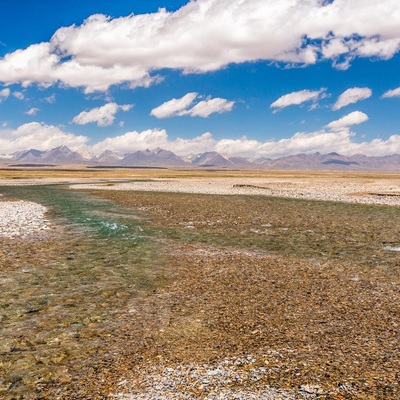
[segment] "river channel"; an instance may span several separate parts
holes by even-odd
[[[120,314],[126,315],[135,299],[152,290],[158,263],[156,246],[142,218],[132,210],[81,192],[77,192],[58,185],[0,187],[0,191],[8,198],[35,201],[49,208],[48,216],[54,228],[44,235],[31,239],[1,239],[0,256],[1,267],[0,272],[0,398],[40,398],[42,391],[56,381],[70,381],[72,370],[79,369],[79,365],[94,364],[110,341],[114,333],[120,329]]]

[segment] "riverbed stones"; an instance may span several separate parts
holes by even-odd
[[[50,227],[50,223],[46,218],[46,207],[33,202],[21,201],[0,201],[0,237],[5,237],[10,238],[22,236],[30,236],[49,229]]]

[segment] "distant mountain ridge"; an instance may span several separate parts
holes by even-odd
[[[229,160],[229,159],[214,151],[212,152],[208,152],[197,155],[196,157],[191,160],[192,164],[195,164],[205,166],[222,166],[233,165],[233,162]]]
[[[170,151],[158,148],[153,151],[148,150],[142,151],[137,151],[133,153],[129,153],[124,156],[120,162],[122,165],[149,166],[155,165],[172,166],[179,166],[187,164],[182,158]]]
[[[400,155],[396,154],[384,156],[369,156],[361,155],[345,156],[334,152],[327,154],[316,153],[310,154],[299,154],[281,157],[276,159],[260,158],[251,160],[243,157],[233,157],[221,154],[215,151],[207,152],[185,157],[180,157],[171,151],[160,148],[153,150],[148,149],[131,152],[121,156],[111,150],[107,150],[97,156],[86,151],[85,152],[73,151],[64,145],[45,151],[33,149],[16,152],[11,155],[0,156],[0,163],[19,165],[27,164],[31,165],[50,164],[60,165],[77,164],[96,166],[147,167],[155,166],[170,167],[216,167],[228,169],[238,167],[249,169],[276,169],[299,170],[340,170],[363,171],[373,170],[380,171],[400,171]]]
[[[69,164],[74,163],[82,163],[87,161],[81,154],[75,151],[70,150],[67,146],[63,145],[46,151],[42,151],[34,149],[26,150],[28,151],[14,153],[12,160],[23,163],[32,163],[36,162],[41,163],[65,163]]]
[[[272,160],[262,160],[259,165],[269,169],[317,170],[342,170],[363,171],[367,170],[386,171],[400,171],[400,154],[384,156],[368,156],[362,155],[344,156],[337,153],[322,154],[318,153],[312,154],[300,154],[287,156]]]

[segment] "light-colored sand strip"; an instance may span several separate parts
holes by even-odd
[[[44,206],[33,202],[21,201],[0,201],[0,237],[6,237],[11,238],[21,236],[25,237],[37,234],[39,232],[46,230],[50,228],[50,222],[44,217],[47,210]]]
[[[128,183],[118,183],[114,185],[72,185],[74,189],[130,190],[141,191],[152,191],[230,195],[260,195],[302,199],[346,202],[364,204],[377,204],[395,206],[400,206],[400,181],[393,179],[362,180],[356,179],[287,179],[269,178],[265,179],[253,178],[199,178],[194,179],[161,179],[153,181],[139,181]]]

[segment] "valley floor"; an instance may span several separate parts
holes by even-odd
[[[312,399],[395,399],[400,397],[399,379],[400,361],[398,350],[400,339],[400,234],[399,181],[397,177],[351,179],[318,177],[295,179],[280,176],[273,179],[255,177],[166,179],[147,182],[114,183],[105,181],[98,187],[82,186],[91,195],[116,202],[141,214],[145,230],[157,244],[156,258],[152,258],[152,286],[131,296],[122,290],[113,290],[114,302],[105,317],[77,327],[76,348],[85,340],[96,340],[98,350],[79,360],[79,352],[74,350],[73,362],[50,355],[51,351],[58,351],[53,338],[47,345],[49,354],[45,362],[57,367],[47,378],[31,382],[32,390],[22,398],[87,399]],[[1,257],[3,280],[17,268],[29,263],[26,254],[32,246],[27,240],[10,239],[3,240]],[[43,333],[41,338],[26,340],[19,334],[13,352],[35,356],[35,347],[43,346]],[[43,257],[61,247],[50,236],[34,243],[35,252]],[[61,244],[66,263],[77,262],[79,248],[70,237]],[[104,301],[93,296],[80,299],[89,308]],[[117,269],[108,276],[113,280],[119,265],[108,267]],[[12,386],[9,391],[2,392],[13,397]],[[40,259],[34,262],[40,270]]]
[[[341,178],[327,175],[323,177],[306,177],[294,179],[290,177],[275,177],[253,178],[246,177],[194,178],[177,178],[146,180],[131,182],[110,184],[74,185],[73,188],[78,189],[126,190],[183,193],[213,194],[224,195],[254,195],[311,200],[336,201],[363,204],[376,204],[400,206],[400,180],[395,178],[377,179],[366,178],[364,179],[343,177]]]

